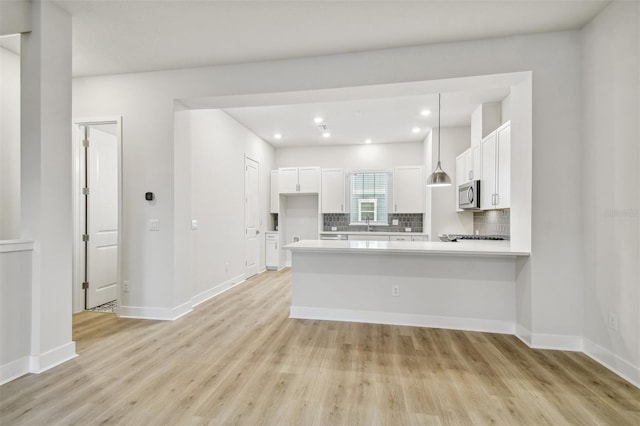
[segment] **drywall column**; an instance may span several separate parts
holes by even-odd
[[[21,199],[22,238],[35,241],[33,256],[32,286],[31,371],[40,372],[67,360],[75,356],[75,345],[72,340],[72,264],[71,157],[71,16],[50,1],[33,0],[32,5],[32,33],[23,35],[21,58],[22,81],[21,170]]]
[[[7,49],[0,47],[0,240],[16,239],[20,238],[20,105],[20,56]]]
[[[181,309],[179,315],[189,311],[192,305],[190,300],[193,292],[192,264],[193,250],[193,231],[191,227],[191,209],[191,111],[177,111],[174,116],[174,229],[173,260],[174,264],[173,271],[173,304]]]

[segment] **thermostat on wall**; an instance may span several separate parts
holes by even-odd
[[[154,194],[151,192],[146,192],[145,195],[145,200],[150,201],[152,201],[154,198]]]

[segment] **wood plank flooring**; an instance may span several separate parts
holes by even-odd
[[[640,425],[640,391],[582,354],[569,352],[530,350],[514,336],[449,330],[289,319],[290,271],[264,273],[198,307],[192,314],[173,322],[122,319],[113,314],[83,312],[74,317],[74,337],[80,357],[39,375],[29,375],[0,387],[0,421],[1,425],[106,424],[148,425],[232,424],[249,425],[487,425]]]

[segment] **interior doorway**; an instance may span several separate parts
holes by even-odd
[[[120,288],[121,226],[122,221],[121,206],[121,117],[100,119],[76,120],[74,124],[75,135],[73,144],[74,160],[74,257],[73,301],[74,313],[87,309],[96,309],[103,312],[117,312],[121,292]]]

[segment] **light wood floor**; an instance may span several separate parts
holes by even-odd
[[[0,421],[1,425],[104,424],[150,425],[175,424],[409,425],[416,424],[586,425],[591,424],[640,425],[640,391],[582,354],[557,351],[530,350],[514,336],[420,328],[288,319],[290,272],[267,272],[200,306],[193,313],[175,322],[155,322],[117,318],[114,314],[84,312],[74,317],[74,337],[80,357],[40,375],[29,375],[0,387]]]

